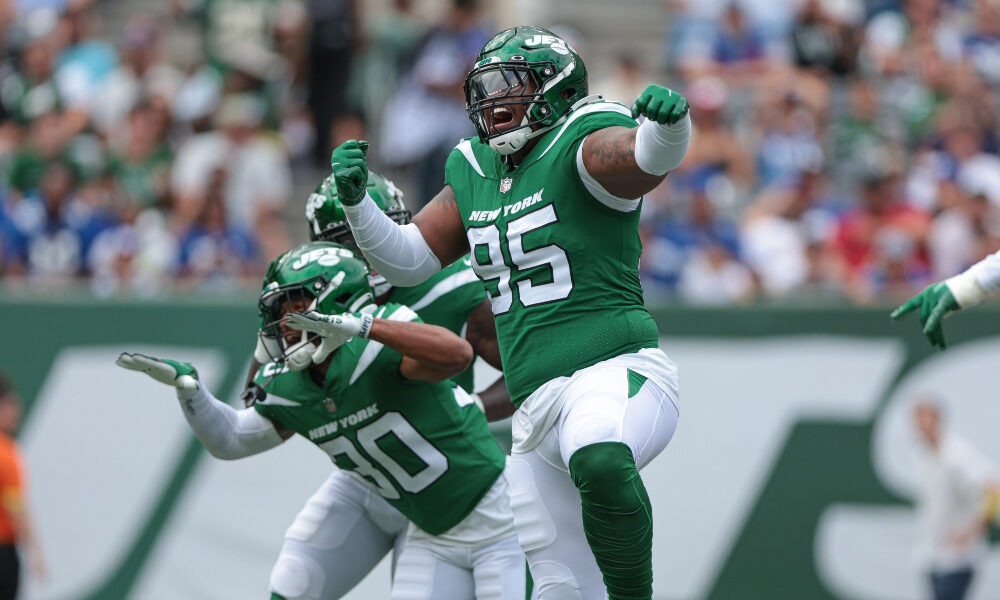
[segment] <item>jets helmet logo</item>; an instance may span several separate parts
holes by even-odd
[[[540,35],[536,34],[531,39],[524,41],[524,47],[531,48],[545,45],[549,46],[552,50],[560,54],[565,55],[569,54],[571,48],[567,42],[557,37],[549,35]]]

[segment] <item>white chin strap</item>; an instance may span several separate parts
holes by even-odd
[[[296,343],[285,352],[285,363],[292,371],[300,371],[309,367],[312,363],[312,355],[317,349],[317,344],[307,341],[308,332],[303,332],[302,341]],[[261,364],[267,364],[273,361],[275,356],[281,356],[283,343],[268,336],[259,334],[253,357]]]
[[[510,155],[522,149],[530,138],[531,131],[528,125],[528,119],[526,115],[523,119],[520,127],[489,140],[489,144],[492,149],[502,155]]]
[[[514,153],[522,149],[528,141],[545,133],[564,122],[566,118],[565,114],[564,116],[551,125],[543,127],[533,131],[528,126],[529,121],[527,116],[523,117],[522,124],[517,129],[513,130],[489,140],[489,144],[492,149],[502,155],[506,156]],[[602,98],[599,96],[593,96],[586,99],[595,98]],[[581,103],[577,103],[570,109],[575,108]]]
[[[261,364],[267,364],[273,361],[273,357],[278,356],[280,352],[279,346],[274,339],[263,335],[262,333],[258,333],[257,345],[254,351],[254,359]]]
[[[307,368],[313,364],[312,357],[318,348],[317,345],[311,342],[303,341],[294,345],[290,351],[286,352],[285,363],[291,371],[301,371]],[[303,337],[306,337],[307,333],[303,331]]]

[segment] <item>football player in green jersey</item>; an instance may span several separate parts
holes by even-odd
[[[391,549],[398,559],[409,521],[368,484],[336,468],[309,499],[288,529],[271,577],[271,589],[286,598],[292,598],[288,590],[301,578],[312,582],[301,586],[316,592],[304,597],[327,600],[335,600],[357,585]],[[492,314],[481,285],[467,262],[458,261],[422,284],[412,288],[393,287],[377,276],[372,277],[376,304],[396,303],[411,306],[425,322],[442,326],[468,339],[475,353],[499,369],[500,361]],[[310,237],[315,241],[328,241],[356,250],[352,233],[344,217],[333,180],[329,177],[318,185],[307,201],[306,214]],[[472,368],[450,378],[462,386],[483,409],[489,421],[510,416],[514,409],[502,379],[478,395],[473,393]],[[371,171],[368,180],[368,193],[389,218],[404,225],[410,221],[401,192],[388,180]],[[250,400],[256,398],[259,387],[254,381],[261,365],[255,358],[248,388]],[[315,574],[298,567],[304,563],[312,564]],[[268,363],[269,356],[261,356],[261,362]]]
[[[507,472],[518,530],[541,598],[651,598],[652,509],[638,470],[661,452],[672,437],[678,417],[676,367],[658,347],[658,328],[645,308],[637,270],[641,247],[637,229],[642,195],[656,187],[686,154],[690,130],[687,99],[665,87],[648,85],[630,109],[589,94],[585,66],[571,46],[548,30],[524,26],[503,31],[486,43],[465,83],[466,105],[479,137],[460,141],[447,160],[444,189],[407,226],[394,223],[365,195],[367,142],[350,140],[333,151],[331,164],[339,194],[356,240],[371,265],[394,285],[414,285],[467,252],[491,299],[507,385],[518,409],[513,422],[514,447]]]
[[[224,459],[242,458],[275,447],[296,432],[328,453],[335,463],[380,496],[412,522],[395,571],[392,598],[524,598],[527,581],[524,556],[517,542],[503,471],[505,457],[491,437],[483,415],[466,392],[447,379],[467,367],[473,356],[469,344],[443,327],[425,324],[407,306],[391,303],[376,308],[366,266],[349,251],[331,243],[315,242],[297,247],[271,264],[260,299],[261,326],[256,357],[264,363],[255,381],[265,391],[252,407],[237,411],[214,398],[199,382],[191,364],[123,353],[117,364],[176,387],[186,419],[211,454]],[[284,562],[272,577],[272,599],[325,598],[322,559],[357,562],[382,549],[366,544],[361,536],[358,545],[323,558],[310,553],[283,553]],[[297,520],[297,539],[312,540],[323,523],[307,518]],[[324,530],[325,541],[335,547],[337,538],[353,532]],[[322,507],[310,503],[302,511],[311,514]]]
[[[443,326],[467,339],[478,356],[495,369],[502,370],[497,338],[491,306],[479,281],[472,268],[470,256],[464,256],[417,285],[410,287],[391,286],[378,272],[372,272],[377,304],[393,302],[409,305],[426,322]],[[342,245],[361,255],[343,211],[332,174],[322,181],[310,196],[305,209],[310,238],[314,241],[328,241]],[[454,378],[483,408],[489,422],[512,416],[514,409],[502,378],[478,395],[473,393],[473,372],[471,368]],[[396,223],[404,225],[410,222],[410,213],[406,208],[402,193],[391,181],[376,173],[369,171],[366,191],[380,209]]]

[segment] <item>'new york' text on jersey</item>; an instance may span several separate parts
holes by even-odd
[[[510,171],[497,153],[474,137],[460,142],[447,158],[445,181],[453,188],[469,240],[473,268],[485,286],[492,304],[507,385],[516,406],[542,384],[612,357],[659,345],[657,327],[645,307],[637,269],[642,246],[638,234],[639,208],[624,212],[606,206],[586,190],[576,166],[576,153],[583,139],[592,132],[610,126],[636,127],[628,109],[619,104],[599,101],[577,107],[564,124],[543,135],[517,168]]]

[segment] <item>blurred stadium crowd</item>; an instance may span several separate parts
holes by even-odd
[[[442,187],[444,158],[459,138],[473,134],[460,87],[476,53],[500,24],[490,2],[443,0],[431,20],[414,0],[363,3],[357,0],[173,0],[169,2],[70,0],[0,0],[0,240],[1,287],[50,289],[84,281],[97,296],[151,295],[180,290],[213,292],[256,287],[266,261],[305,237],[304,197],[324,175],[330,147],[348,138],[372,139],[371,165],[397,182],[414,211]],[[650,81],[676,88],[690,99],[695,129],[688,157],[643,204],[643,278],[649,297],[668,296],[695,303],[726,304],[753,301],[895,303],[932,281],[955,274],[1000,247],[1000,95],[1000,0],[676,0],[640,3],[664,27],[660,54],[626,49],[616,56],[591,56],[594,32],[559,24],[552,28],[577,47],[591,71],[591,92],[629,104]],[[547,0],[549,23],[559,23],[561,0]],[[124,15],[120,28],[102,27],[102,15]]]

